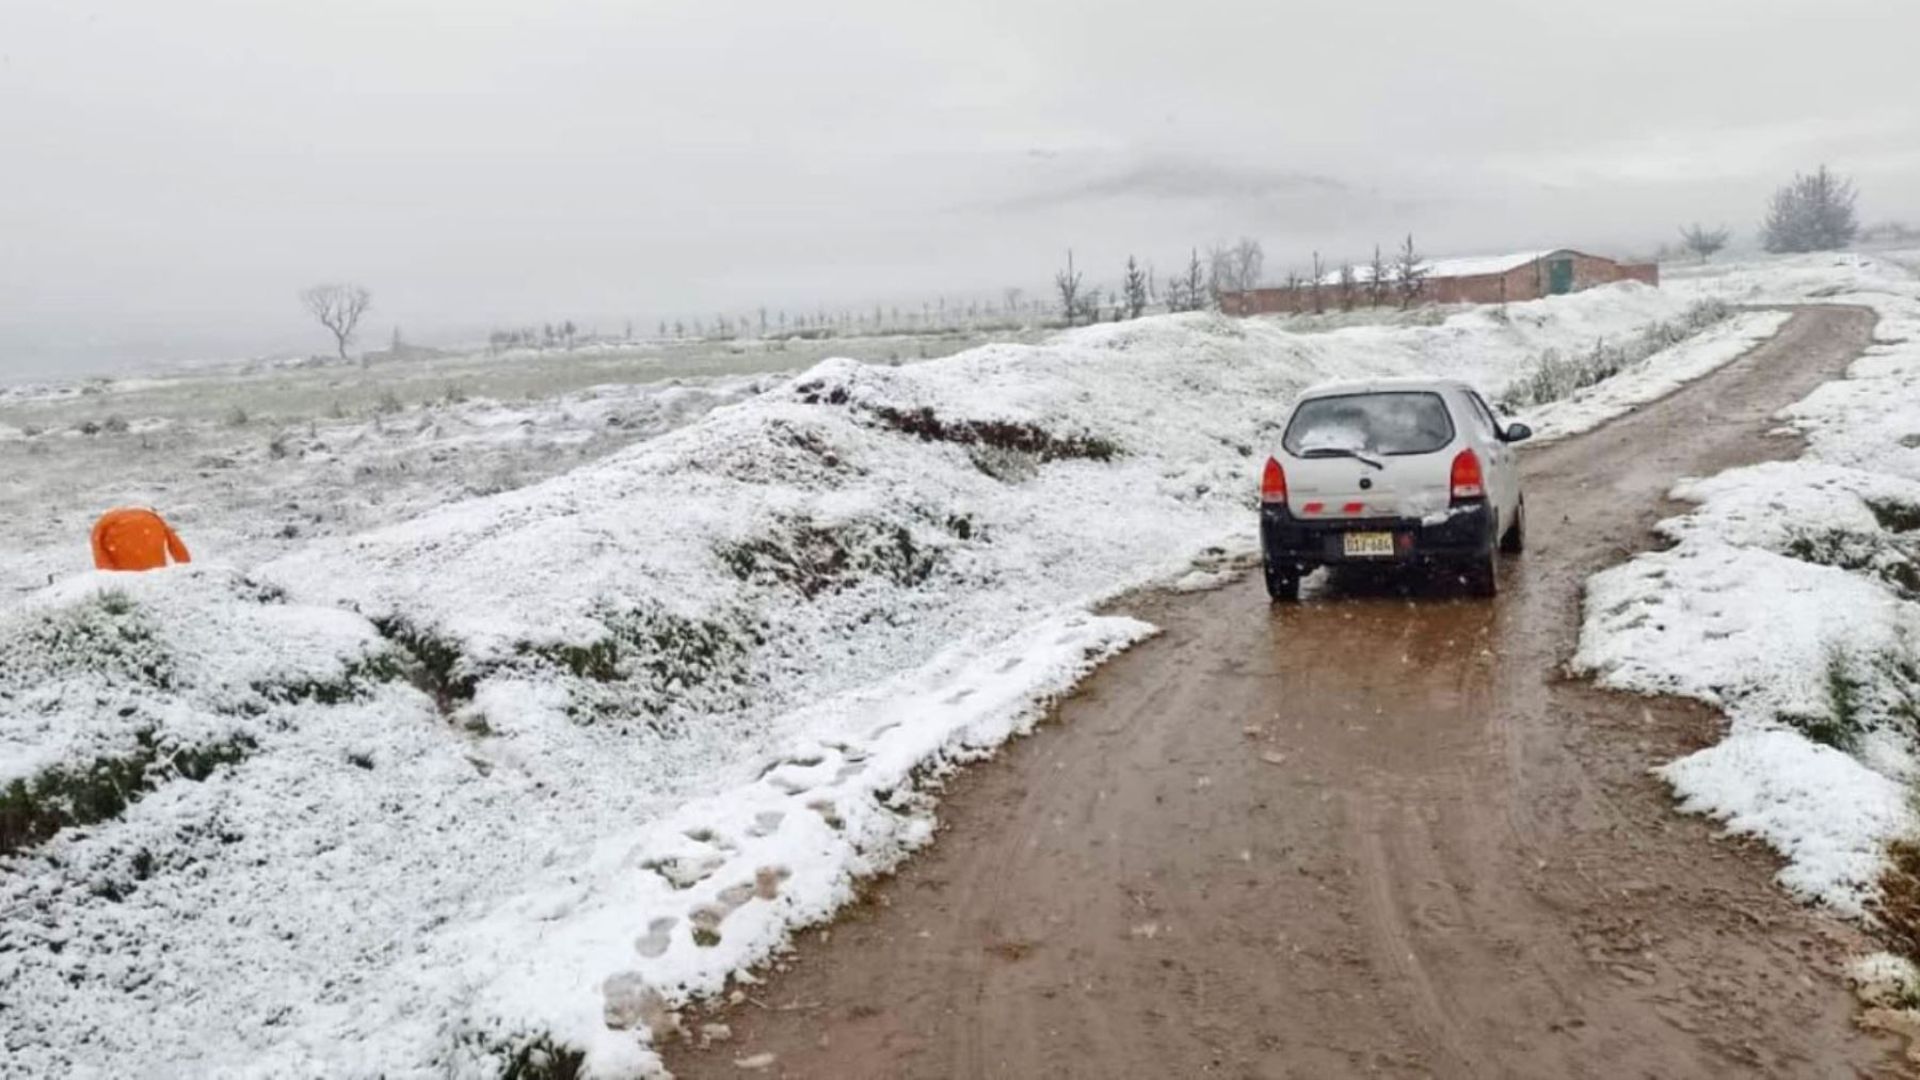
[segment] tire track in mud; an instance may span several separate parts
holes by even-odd
[[[1768,436],[1774,412],[1839,374],[1870,338],[1874,317],[1858,308],[1801,308],[1773,339],[1717,373],[1598,430],[1524,455],[1532,515],[1529,553],[1505,566],[1498,602],[1469,601],[1448,588],[1334,579],[1297,607],[1270,608],[1255,574],[1210,595],[1137,597],[1124,606],[1166,630],[1092,676],[1037,733],[949,783],[940,840],[832,926],[830,942],[806,933],[788,969],[754,992],[770,1006],[720,1010],[735,1038],[709,1051],[670,1046],[667,1064],[679,1077],[737,1076],[734,1059],[772,1052],[770,1075],[805,1077],[1846,1077],[1899,1075],[1890,1041],[1860,1032],[1838,969],[1861,935],[1794,904],[1770,879],[1778,863],[1756,846],[1717,838],[1711,824],[1677,815],[1649,767],[1712,741],[1720,720],[1695,704],[1609,695],[1560,675],[1577,635],[1584,578],[1648,546],[1674,479],[1798,452],[1797,440]]]

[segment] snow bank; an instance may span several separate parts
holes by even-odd
[[[1662,769],[1689,810],[1724,819],[1731,831],[1762,837],[1788,859],[1781,882],[1804,898],[1859,916],[1874,895],[1887,841],[1915,830],[1909,787],[1920,771],[1920,525],[1920,428],[1920,284],[1898,268],[1853,255],[1796,258],[1733,266],[1673,283],[1676,292],[1746,303],[1827,302],[1868,305],[1880,314],[1875,343],[1842,381],[1827,383],[1782,415],[1809,439],[1809,451],[1796,461],[1763,464],[1680,483],[1672,493],[1699,508],[1659,527],[1676,545],[1597,575],[1589,582],[1584,627],[1574,666],[1614,688],[1692,696],[1724,709],[1732,721],[1726,740]]]
[[[1639,285],[1625,285],[1417,325],[1291,335],[1274,323],[1187,315],[1075,330],[1042,347],[997,346],[898,369],[835,361],[653,440],[535,486],[444,507],[406,524],[312,544],[251,572],[272,595],[218,599],[215,571],[151,574],[141,584],[167,623],[199,620],[212,640],[273,637],[276,617],[298,624],[297,648],[247,642],[231,661],[184,649],[230,688],[181,706],[243,729],[254,747],[196,781],[162,783],[122,814],[0,864],[0,1006],[9,1016],[0,1073],[66,1074],[490,1076],[556,1047],[576,1048],[593,1076],[634,1075],[653,1066],[649,1038],[689,996],[714,991],[932,835],[931,788],[949,765],[992,750],[1096,664],[1152,631],[1136,621],[1092,614],[1100,600],[1152,580],[1196,585],[1195,564],[1254,549],[1253,478],[1295,392],[1325,378],[1435,372],[1498,389],[1547,347],[1570,348],[1676,316],[1687,301]],[[91,715],[34,728],[6,713],[0,734],[43,769],[112,743],[113,724]],[[254,684],[292,661],[307,658],[285,681],[327,689],[254,701]],[[35,600],[36,609],[89,602],[80,582]]]

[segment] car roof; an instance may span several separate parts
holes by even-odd
[[[1447,391],[1466,392],[1472,390],[1469,384],[1458,378],[1410,377],[1384,377],[1361,380],[1344,380],[1321,383],[1307,388],[1299,396],[1302,401],[1312,398],[1372,393],[1424,391],[1433,392]]]

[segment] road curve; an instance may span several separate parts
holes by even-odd
[[[1678,816],[1648,767],[1711,741],[1719,721],[1698,706],[1604,694],[1558,673],[1575,643],[1584,577],[1647,547],[1673,479],[1798,452],[1796,440],[1767,435],[1771,414],[1841,372],[1872,336],[1869,311],[1801,308],[1774,339],[1714,375],[1591,434],[1525,454],[1532,549],[1503,568],[1503,595],[1490,605],[1428,585],[1409,595],[1385,583],[1334,581],[1296,607],[1270,608],[1255,575],[1200,597],[1145,596],[1126,606],[1167,631],[1096,673],[1039,731],[949,784],[940,840],[826,930],[806,933],[795,955],[742,1005],[690,1021],[726,1023],[733,1037],[706,1050],[681,1042],[667,1056],[675,1076],[904,1077],[1855,1077],[1899,1074],[1890,1043],[1859,1032],[1837,969],[1863,943],[1855,931],[1795,905],[1770,882],[1776,864],[1762,848],[1716,838],[1707,823]]]

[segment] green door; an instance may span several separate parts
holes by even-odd
[[[1548,292],[1552,295],[1566,294],[1573,291],[1574,277],[1574,267],[1572,259],[1559,259],[1548,262]]]

